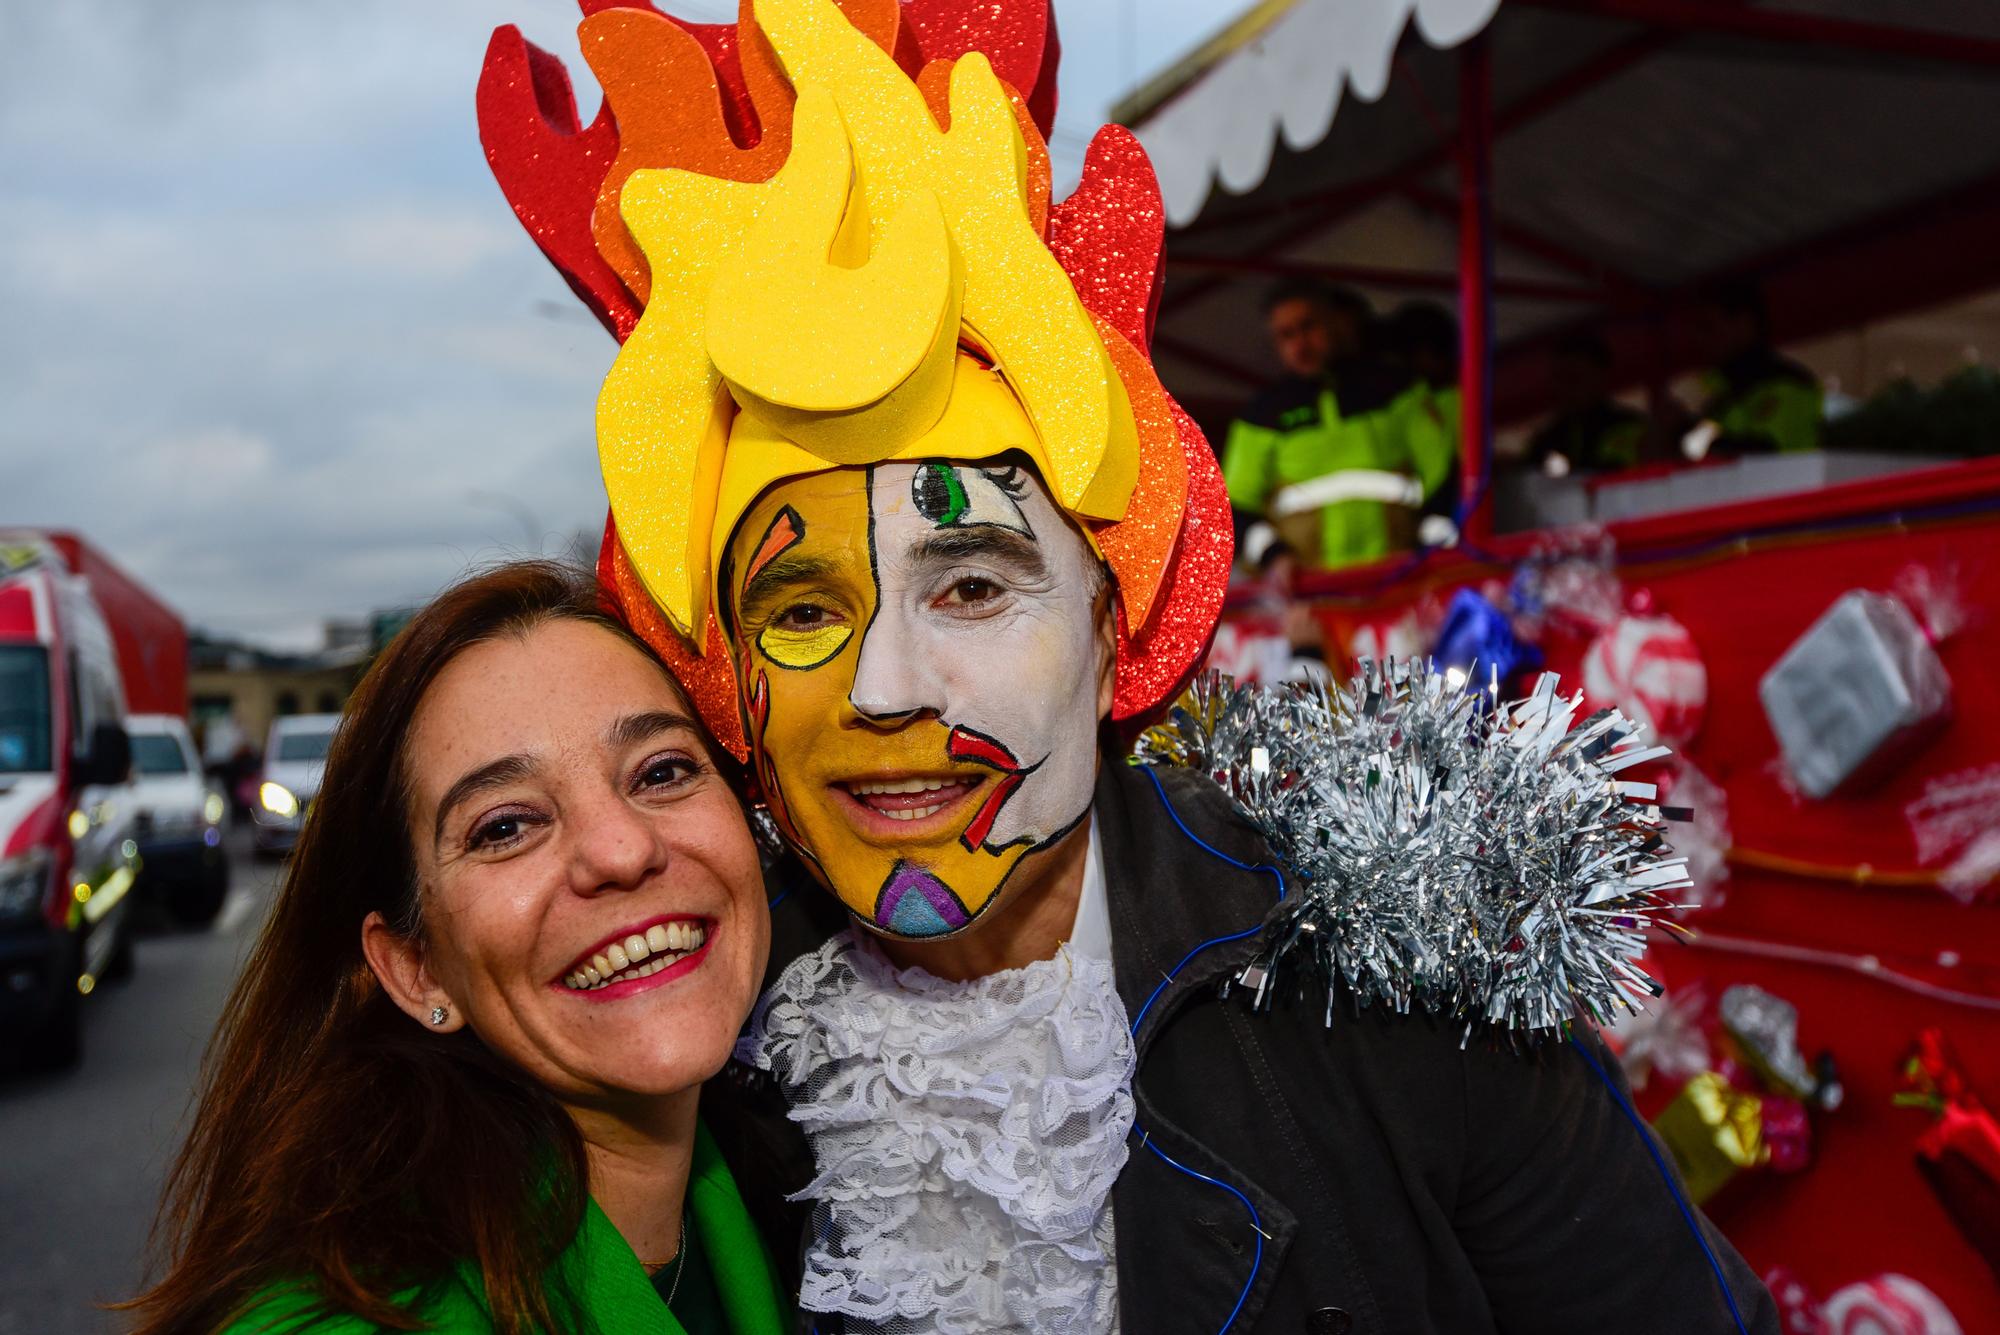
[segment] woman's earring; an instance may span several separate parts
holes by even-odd
[[[444,1006],[440,1005],[434,1007],[430,1013],[430,1021],[433,1026],[442,1026],[448,1017],[448,1009]]]

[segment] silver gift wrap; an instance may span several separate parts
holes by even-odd
[[[1933,646],[1903,603],[1886,595],[1856,589],[1841,596],[1760,680],[1759,696],[1790,773],[1801,791],[1817,799],[1861,788],[1890,771],[1942,726],[1951,711],[1951,683]]]

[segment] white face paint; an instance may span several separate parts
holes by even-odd
[[[1094,596],[1103,581],[1091,550],[1029,469],[1010,466],[901,464],[876,467],[871,484],[870,507],[880,600],[873,622],[864,632],[852,696],[856,710],[878,718],[931,709],[951,727],[977,734],[1003,746],[1024,776],[993,818],[982,848],[1045,844],[1069,829],[1087,812],[1095,779],[1098,673]]]

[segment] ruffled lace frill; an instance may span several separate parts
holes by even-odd
[[[1006,1330],[1098,1335],[1117,1329],[1110,1190],[1127,1157],[1134,1052],[1109,962],[1068,955],[962,984],[915,969],[899,971],[868,943],[844,932],[788,967],[762,1002],[737,1056],[779,1078],[813,1147],[818,1176],[798,1197],[816,1201],[816,1240],[808,1252],[800,1305],[871,1322],[882,1332],[957,1335]]]

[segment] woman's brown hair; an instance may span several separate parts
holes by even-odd
[[[430,685],[468,647],[558,618],[595,624],[649,651],[608,611],[588,574],[548,562],[518,562],[465,579],[419,613],[378,658],[349,701],[316,799],[267,922],[231,996],[206,1058],[193,1127],[169,1174],[154,1241],[166,1259],[164,1279],[128,1306],[143,1313],[138,1335],[205,1335],[227,1324],[272,1284],[300,1285],[327,1308],[395,1329],[419,1329],[409,1291],[454,1282],[459,1263],[476,1264],[501,1335],[561,1330],[574,1325],[573,1304],[549,1289],[555,1262],[579,1229],[588,1197],[583,1146],[574,1125],[552,1097],[486,1049],[468,1029],[448,1036],[422,1031],[384,992],[361,954],[361,924],[372,911],[411,934],[421,931],[403,740]]]

